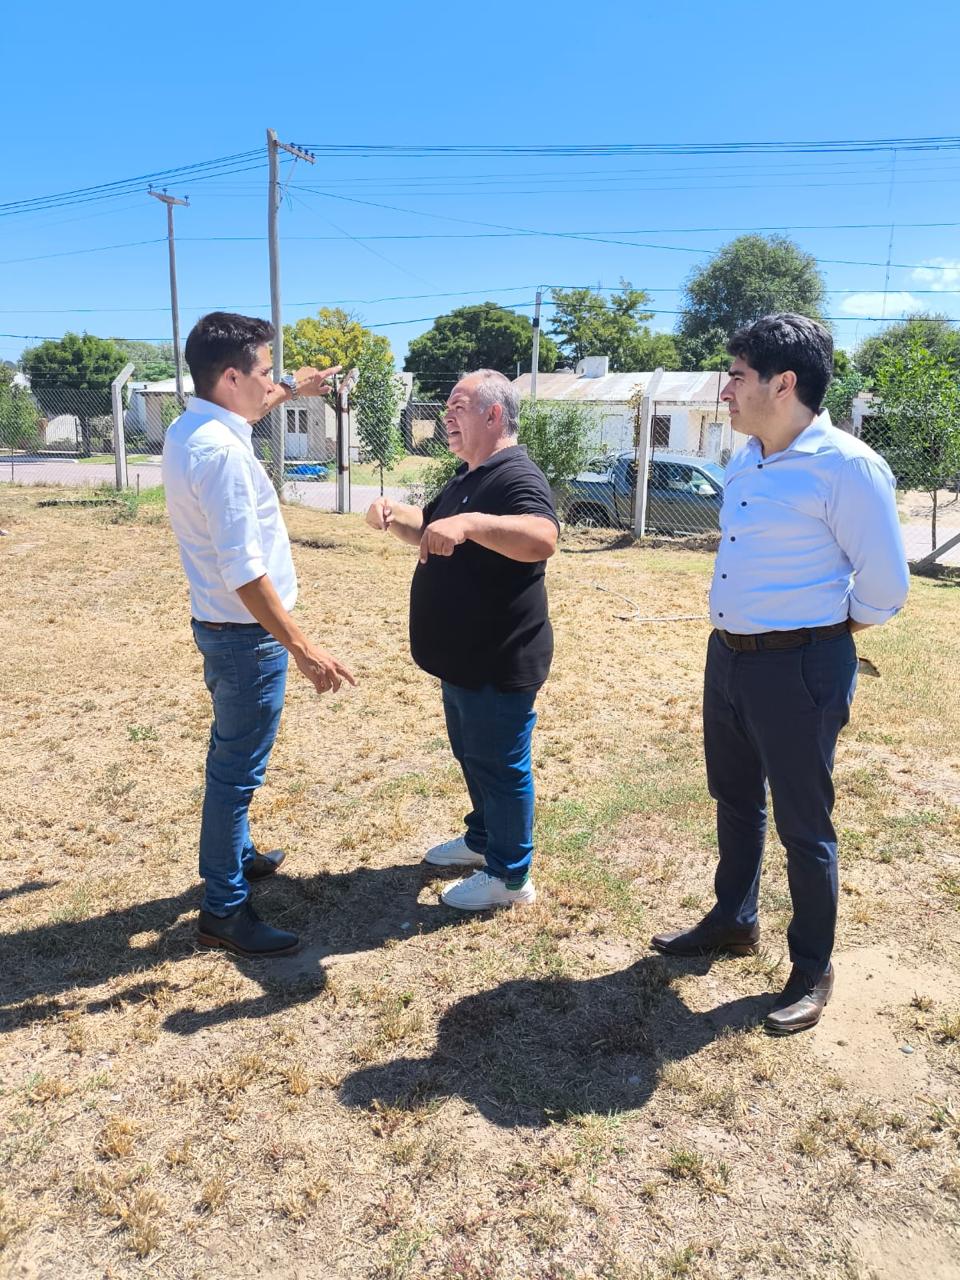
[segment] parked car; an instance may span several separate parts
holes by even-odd
[[[701,533],[718,529],[724,487],[722,466],[709,459],[677,453],[656,452],[649,461],[646,531],[652,533]],[[637,470],[635,454],[631,451],[596,461],[570,482],[561,505],[567,523],[619,528],[633,528]]]

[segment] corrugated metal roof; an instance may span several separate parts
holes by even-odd
[[[653,371],[611,373],[600,377],[577,376],[574,372],[537,373],[537,399],[626,404],[640,387],[646,386],[653,375]],[[663,374],[656,395],[656,404],[716,405],[719,392],[726,375],[718,372],[690,371],[670,371]],[[530,373],[525,373],[513,381],[522,397],[530,394]]]

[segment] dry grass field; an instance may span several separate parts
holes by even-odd
[[[294,671],[272,770],[251,814],[261,846],[288,849],[285,874],[254,889],[266,918],[301,931],[305,948],[289,960],[250,963],[195,949],[196,839],[209,708],[188,626],[186,589],[162,508],[38,507],[43,490],[0,488],[0,706],[0,1275],[26,1280],[148,1277],[378,1280],[742,1280],[768,1276],[847,1280],[957,1280],[960,1264],[960,588],[956,579],[916,580],[905,615],[861,641],[880,678],[864,676],[837,762],[842,891],[836,995],[821,1026],[801,1038],[769,1040],[757,1025],[784,976],[788,900],[781,848],[771,836],[761,907],[766,946],[759,958],[667,963],[647,946],[655,928],[692,921],[709,905],[715,838],[700,756],[699,691],[707,622],[644,623],[641,618],[704,614],[711,559],[705,552],[633,546],[598,530],[566,537],[548,573],[558,643],[554,674],[541,696],[535,753],[539,790],[535,908],[469,919],[438,905],[440,880],[419,865],[424,847],[457,831],[464,795],[445,742],[437,687],[407,655],[405,606],[413,553],[349,518],[291,509],[304,627],[353,666],[360,688],[320,699]]]

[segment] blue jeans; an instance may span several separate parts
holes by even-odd
[[[473,809],[465,816],[465,841],[470,850],[485,856],[487,871],[510,884],[523,881],[531,866],[533,843],[534,791],[531,760],[531,736],[537,718],[533,708],[537,691],[502,692],[489,685],[476,691],[442,682],[442,696],[448,734],[453,754],[461,766]]]
[[[704,691],[704,742],[709,790],[716,802],[719,860],[715,878],[716,905],[710,917],[727,926],[752,926],[757,920],[758,894],[767,818],[765,783],[769,783],[777,832],[786,850],[788,879],[793,908],[787,939],[792,963],[815,981],[827,970],[834,943],[838,892],[836,835],[831,818],[834,801],[832,774],[837,738],[848,720],[857,678],[857,655],[852,637],[845,633],[793,649],[744,652],[731,651],[715,632],[709,640]]]
[[[202,909],[220,917],[231,913],[244,903],[250,894],[243,869],[257,853],[248,826],[248,810],[255,790],[262,784],[283,708],[288,658],[287,651],[260,626],[215,630],[194,621],[193,636],[204,659],[204,678],[213,702],[213,719],[206,765],[206,784],[201,817],[199,875],[206,881]]]

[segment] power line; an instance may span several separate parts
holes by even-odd
[[[526,144],[456,144],[444,145],[422,144],[351,144],[319,143],[303,144],[311,151],[328,156],[354,156],[364,158],[389,156],[427,158],[458,156],[563,156],[681,155],[770,154],[826,154],[842,152],[907,151],[947,151],[960,149],[960,136],[944,136],[877,139],[759,142],[668,143]]]
[[[207,180],[212,177],[221,177],[262,167],[265,162],[259,151],[247,151],[228,156],[120,180],[48,195],[0,203],[0,216],[9,216],[124,196],[141,191],[145,185],[160,186],[165,183]]]

